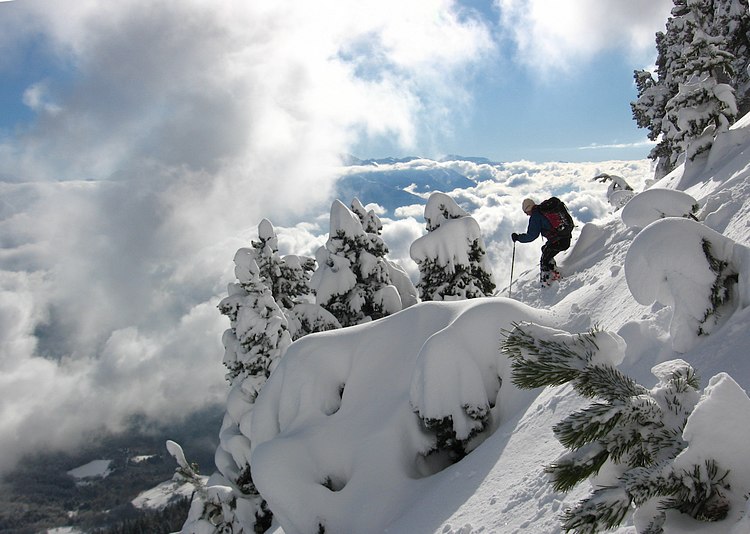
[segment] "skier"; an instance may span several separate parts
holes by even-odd
[[[540,234],[548,241],[541,247],[540,272],[540,280],[542,287],[548,287],[552,281],[560,280],[560,274],[556,267],[554,256],[560,252],[570,248],[572,231],[574,223],[563,202],[556,197],[552,197],[538,205],[531,199],[524,199],[522,203],[522,209],[529,217],[529,224],[526,232],[521,234],[515,232],[511,234],[513,242],[529,243],[535,240]]]

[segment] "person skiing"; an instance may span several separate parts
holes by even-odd
[[[564,204],[554,196],[538,205],[530,198],[523,199],[522,209],[530,219],[526,233],[511,233],[512,242],[528,243],[534,241],[540,234],[548,241],[541,247],[540,272],[540,282],[543,287],[548,287],[552,281],[560,279],[560,274],[556,267],[554,256],[570,247],[573,221]]]

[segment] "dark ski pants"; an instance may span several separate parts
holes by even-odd
[[[568,249],[570,246],[571,242],[570,238],[561,238],[563,239],[550,240],[544,245],[541,248],[542,253],[540,263],[540,269],[543,275],[545,272],[554,271],[556,268],[556,263],[553,257],[558,253]]]

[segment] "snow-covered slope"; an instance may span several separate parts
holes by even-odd
[[[651,370],[655,364],[680,357],[697,369],[704,388],[712,376],[725,371],[746,391],[750,386],[750,329],[750,309],[738,302],[746,292],[747,272],[739,272],[731,306],[724,309],[714,328],[683,353],[674,352],[671,325],[681,317],[655,293],[653,303],[640,304],[632,297],[640,279],[626,275],[626,257],[642,230],[623,224],[620,211],[579,229],[572,248],[558,259],[563,279],[557,286],[541,290],[535,268],[522,273],[512,287],[512,299],[492,298],[446,304],[424,303],[371,324],[305,338],[293,345],[258,397],[252,427],[254,478],[276,515],[276,532],[296,533],[315,532],[320,524],[329,532],[449,533],[496,532],[560,533],[559,513],[591,490],[585,483],[566,495],[551,490],[542,468],[564,451],[552,433],[552,426],[585,403],[568,385],[521,392],[510,383],[506,358],[499,351],[502,330],[519,320],[534,320],[571,332],[581,332],[595,326],[620,335],[628,345],[620,369],[648,388],[656,382]],[[681,189],[699,202],[697,217],[707,227],[744,247],[750,243],[750,207],[748,186],[750,171],[750,127],[743,120],[720,139],[707,157],[673,173],[654,187]],[[434,418],[451,413],[458,438],[474,421],[462,407],[481,405],[484,398],[492,405],[489,429],[470,442],[469,450],[486,437],[466,458],[444,469],[422,455],[430,445],[430,436],[419,429],[417,414]],[[733,506],[728,519],[719,523],[688,523],[672,512],[664,532],[750,532],[742,491],[750,488],[741,468],[735,470]],[[677,256],[665,278],[691,277],[685,263],[707,261],[701,255],[690,252]],[[750,452],[750,444],[734,445],[722,457],[743,462]],[[682,293],[682,301],[693,302],[705,297]],[[636,532],[629,519],[620,532]],[[747,271],[748,264],[740,262],[732,267]],[[700,428],[710,434],[712,426],[704,422]],[[711,454],[705,444],[693,449]],[[722,418],[713,418],[718,433]]]

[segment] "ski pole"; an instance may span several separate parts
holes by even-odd
[[[513,245],[512,257],[511,272],[510,276],[509,293],[508,298],[511,298],[512,285],[513,281],[514,261],[515,259],[515,248],[516,244],[514,240]]]

